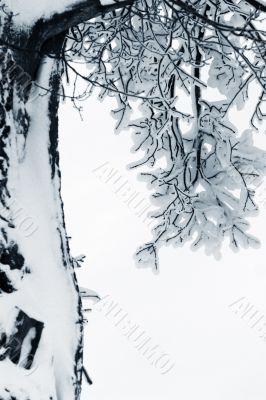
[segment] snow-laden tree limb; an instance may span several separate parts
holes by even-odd
[[[123,7],[124,3],[127,3],[122,0],[115,1],[111,0],[62,0],[58,1],[50,0],[41,0],[37,1],[27,0],[4,0],[3,2],[6,12],[12,11],[14,22],[17,26],[23,26],[32,27],[38,20],[51,21],[51,23],[55,17],[54,23],[58,22],[61,18],[65,22],[59,21],[65,24],[65,31],[71,26],[78,24],[93,17],[95,15],[91,15],[91,10],[94,8],[102,9],[102,7]],[[53,30],[55,26],[51,25]]]
[[[137,251],[138,261],[149,262],[158,267],[158,248],[165,243],[180,245],[194,237],[194,247],[204,244],[209,252],[218,254],[224,236],[229,236],[232,247],[258,245],[258,241],[246,232],[248,227],[246,217],[257,209],[254,200],[254,185],[265,171],[266,163],[265,153],[252,145],[252,135],[264,118],[265,90],[265,30],[261,29],[265,16],[260,12],[263,7],[227,1],[217,3],[200,1],[136,1],[130,8],[108,14],[92,23],[87,23],[70,33],[64,56],[66,69],[75,73],[77,77],[87,81],[88,87],[83,97],[97,87],[102,89],[100,96],[110,95],[117,98],[118,108],[113,112],[118,121],[117,129],[129,127],[135,130],[135,151],[142,151],[143,158],[131,167],[149,167],[142,175],[154,191],[153,198],[161,209],[153,217],[159,222],[154,232],[154,239]],[[240,132],[231,124],[229,116],[233,107],[243,108],[248,99],[255,109],[246,132]],[[131,116],[134,103],[137,99],[143,116],[134,122]],[[208,87],[217,88],[221,95],[217,101],[208,99]],[[258,85],[260,93],[254,105],[250,96],[254,82]],[[88,74],[82,73],[75,63],[75,59],[90,66]],[[157,161],[163,158],[167,160],[167,168],[156,168]],[[185,110],[178,98],[183,99],[190,104]]]

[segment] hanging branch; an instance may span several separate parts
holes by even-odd
[[[100,90],[99,97],[111,96],[116,98],[119,107],[113,111],[119,132],[128,127],[134,130],[134,151],[142,151],[144,157],[136,163],[132,164],[130,168],[149,168],[141,174],[153,191],[152,200],[160,208],[152,217],[157,221],[152,240],[137,250],[137,261],[158,268],[158,250],[165,242],[179,246],[194,238],[193,247],[205,246],[206,251],[218,256],[224,237],[229,237],[232,247],[247,246],[257,246],[258,241],[247,233],[248,225],[246,218],[258,209],[254,201],[254,183],[264,174],[266,167],[266,157],[264,152],[254,147],[252,141],[252,132],[237,132],[228,119],[229,111],[236,106],[241,109],[249,96],[251,82],[258,82],[264,94],[266,85],[265,62],[265,32],[254,27],[262,17],[263,6],[253,1],[249,10],[229,0],[217,3],[198,0],[187,2],[181,1],[140,0],[123,9],[114,11],[92,22],[86,22],[69,35],[64,54],[65,67],[89,84],[87,93],[91,94],[97,86]],[[255,111],[250,121],[251,128],[264,117],[262,106],[266,96],[262,94],[257,103]],[[208,87],[215,87],[225,98],[221,101],[208,101]],[[132,112],[136,99],[143,116],[136,120],[132,119]],[[167,161],[166,168],[156,167],[157,163],[163,156]],[[81,64],[87,64],[87,75],[78,71]],[[180,97],[190,104],[184,110]]]

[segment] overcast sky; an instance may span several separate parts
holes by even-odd
[[[266,345],[258,332],[243,314],[237,313],[235,306],[228,306],[243,297],[243,307],[250,306],[256,315],[261,318],[261,328],[266,319],[266,280],[265,259],[266,251],[265,210],[263,206],[260,216],[251,219],[253,233],[261,239],[262,245],[260,249],[243,250],[236,254],[225,246],[221,261],[205,255],[203,250],[192,252],[189,246],[178,248],[167,247],[160,252],[160,272],[157,276],[149,269],[137,269],[134,263],[133,256],[135,249],[150,239],[149,228],[146,221],[136,215],[135,211],[123,202],[122,192],[115,193],[118,187],[102,178],[99,172],[104,164],[115,171],[121,182],[137,194],[144,204],[149,204],[149,194],[144,183],[138,181],[136,171],[128,171],[125,166],[134,159],[129,150],[132,144],[130,134],[126,132],[117,137],[114,133],[114,121],[110,116],[111,101],[100,103],[93,97],[84,105],[83,122],[69,101],[60,110],[60,145],[63,180],[63,194],[68,232],[71,237],[72,255],[86,254],[87,258],[79,275],[80,284],[112,299],[132,323],[137,324],[160,350],[161,354],[167,354],[174,366],[169,373],[163,375],[135,348],[133,343],[124,336],[120,326],[115,326],[116,320],[95,307],[88,317],[85,345],[85,364],[95,384],[90,387],[84,386],[84,399],[101,400],[266,400]],[[246,124],[240,112],[238,124]]]

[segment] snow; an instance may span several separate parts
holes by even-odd
[[[20,176],[16,185],[18,198],[24,199],[28,209],[38,216],[39,230],[28,240],[20,240],[21,248],[30,267],[33,271],[32,275],[27,280],[28,290],[23,291],[24,310],[27,306],[30,315],[35,314],[32,306],[34,298],[38,298],[38,315],[33,315],[36,319],[44,321],[46,333],[47,344],[42,343],[44,355],[50,355],[50,361],[54,360],[53,365],[55,378],[57,383],[57,398],[67,400],[73,398],[73,384],[70,378],[73,374],[73,361],[76,344],[78,326],[76,322],[78,318],[77,313],[77,295],[73,290],[73,285],[62,264],[61,244],[57,229],[61,216],[57,214],[60,210],[60,203],[54,208],[54,201],[58,197],[57,192],[58,188],[51,185],[51,173],[48,167],[49,163],[48,146],[48,128],[49,120],[47,114],[47,97],[40,97],[31,107],[32,123],[27,142],[25,162],[20,166]],[[48,80],[54,62],[50,59],[43,68],[41,85],[48,87]],[[42,357],[39,356],[39,363],[42,364]],[[33,112],[38,108],[38,113]]]
[[[12,276],[17,291],[9,295],[0,296],[0,324],[10,331],[6,333],[14,333],[14,310],[20,309],[30,317],[42,322],[44,326],[37,352],[30,373],[21,366],[6,361],[0,363],[0,398],[5,399],[6,395],[3,391],[5,387],[12,390],[12,395],[22,400],[26,399],[37,400],[52,398],[58,400],[72,400],[75,396],[74,377],[75,356],[80,336],[80,330],[78,308],[78,296],[73,281],[72,268],[69,261],[68,265],[64,265],[62,250],[66,253],[65,235],[62,217],[60,199],[58,194],[59,188],[59,180],[56,176],[51,182],[51,169],[49,165],[49,136],[48,95],[38,98],[28,106],[28,111],[31,116],[31,125],[28,135],[23,159],[21,156],[21,143],[16,142],[15,129],[10,130],[14,133],[11,137],[13,151],[10,155],[10,171],[14,171],[9,177],[9,182],[11,194],[19,203],[23,201],[25,208],[37,217],[38,228],[29,238],[21,234],[20,230],[8,229],[8,235],[18,246],[25,259],[25,263],[31,272],[22,279],[16,272]],[[43,65],[38,83],[45,87],[49,87],[49,79],[53,66],[54,60],[46,60]],[[30,330],[23,344],[21,357],[26,354],[30,339],[36,334]],[[27,394],[20,391],[26,388]],[[62,235],[62,244],[60,239]]]
[[[116,1],[104,0],[100,0],[101,5],[104,6],[111,5],[117,3]]]
[[[53,0],[40,0],[36,1],[28,0],[5,0],[4,2],[7,7],[12,10],[15,15],[14,19],[16,24],[21,25],[32,26],[38,19],[42,18],[47,19],[51,18],[54,14],[63,12],[81,3],[86,3],[85,1],[77,0],[61,0],[57,1]],[[100,2],[102,6],[110,5],[115,3],[115,1],[109,0],[101,0]],[[93,0],[88,0],[87,3],[89,4]]]
[[[0,396],[1,400],[10,400],[10,392],[14,398],[22,400],[47,400],[47,393],[51,393],[52,398],[56,399],[55,390],[52,386],[53,379],[51,366],[44,363],[31,374],[25,373],[24,369],[18,367],[9,360],[5,360],[0,362]],[[9,393],[4,388],[8,388]]]
[[[15,19],[16,23],[28,25],[32,25],[36,20],[42,17],[46,19],[50,18],[53,14],[63,12],[68,8],[78,3],[78,0],[62,0],[58,1],[50,0],[35,1],[29,0],[5,0],[5,4],[15,15]]]

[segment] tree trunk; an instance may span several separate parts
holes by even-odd
[[[0,198],[1,204],[0,235],[0,399],[35,400],[72,400],[79,399],[82,373],[82,335],[83,331],[81,301],[65,229],[63,209],[60,193],[60,176],[57,147],[58,137],[58,91],[60,83],[60,62],[55,58],[22,52],[3,46],[1,50],[0,115]],[[25,71],[25,65],[29,66],[27,73],[35,74],[36,81],[41,87],[50,88],[49,92],[39,89],[32,94],[27,93],[18,72]],[[45,50],[55,54],[63,42],[60,36],[45,46]],[[22,214],[27,215],[26,219],[21,220]]]
[[[71,27],[107,11],[129,4],[133,0],[104,2],[103,7],[99,0],[30,1],[5,0],[6,6],[0,5],[0,188],[0,400],[78,400],[80,395],[83,365],[83,320],[81,299],[70,254],[65,228],[63,208],[60,192],[60,173],[57,147],[58,139],[58,94],[62,70],[59,57],[66,32]],[[39,88],[34,90],[33,81],[37,82]]]

